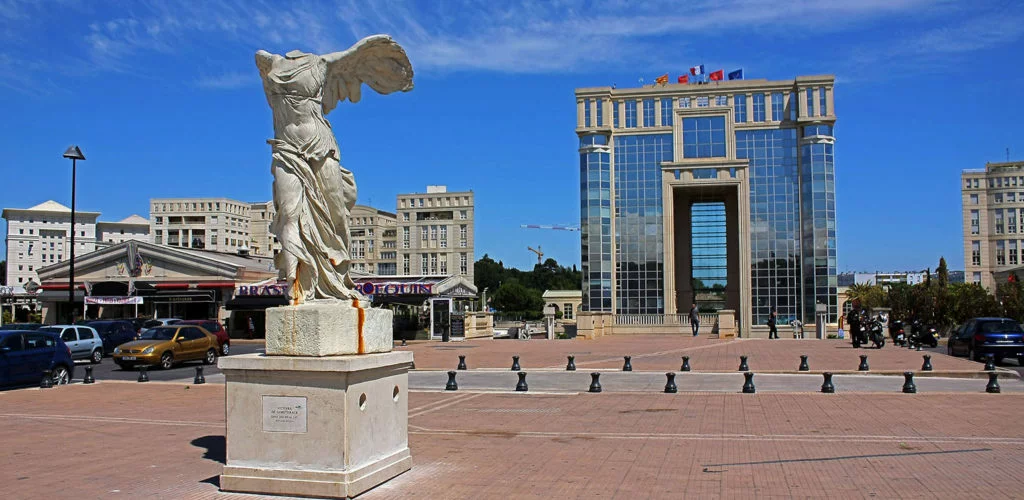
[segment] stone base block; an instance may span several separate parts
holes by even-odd
[[[266,355],[303,356],[330,356],[390,352],[393,345],[393,312],[389,310],[359,307],[348,301],[307,302],[297,306],[280,306],[266,309]]]
[[[284,495],[343,498],[355,496],[412,468],[408,444],[408,371],[414,359],[410,351],[361,355],[314,357],[243,355],[220,358],[218,364],[226,379],[227,437],[227,460],[220,481],[221,489],[227,491]]]

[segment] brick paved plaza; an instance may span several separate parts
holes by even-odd
[[[619,392],[559,394],[457,391],[422,391],[409,393],[410,441],[414,469],[359,498],[596,498],[771,497],[985,498],[1017,496],[1024,473],[1024,439],[1019,418],[1024,406],[1019,379],[1003,379],[1003,394],[984,394],[984,380],[960,379],[971,385],[967,392],[924,391],[912,395],[898,392],[902,377],[887,377],[895,384],[889,392],[761,392],[750,394],[705,392]],[[46,390],[31,388],[0,392],[0,442],[3,446],[0,480],[7,498],[256,498],[217,490],[224,457],[224,386],[101,381],[94,385],[77,384]],[[841,342],[752,341],[622,337],[588,341],[483,341],[454,344],[415,344],[417,367],[453,368],[459,352],[469,353],[470,368],[490,364],[506,368],[506,356],[519,351],[524,368],[564,367],[564,353],[575,352],[581,369],[622,367],[619,352],[632,350],[635,369],[670,370],[680,356],[689,353],[695,366],[734,371],[739,353],[748,352],[752,369],[794,370],[799,352],[811,354],[812,370],[858,363],[857,353],[870,354],[872,363],[895,370],[920,362],[921,353],[900,349],[845,349]],[[980,364],[933,354],[936,368],[978,371]]]

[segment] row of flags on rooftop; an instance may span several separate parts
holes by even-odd
[[[705,83],[708,81],[739,80],[743,80],[743,68],[732,71],[727,74],[721,69],[707,73],[703,64],[689,68],[689,73],[678,76],[677,83],[681,84],[698,83]],[[668,84],[669,79],[669,74],[667,73],[656,78],[655,83],[662,85]],[[694,77],[692,83],[690,76]]]

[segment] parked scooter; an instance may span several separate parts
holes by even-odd
[[[875,318],[871,320],[870,319],[868,332],[870,341],[874,344],[875,348],[880,349],[885,345],[885,337],[883,329],[883,321],[879,318]]]
[[[889,325],[890,331],[890,335],[894,344],[894,345],[903,347],[906,346],[907,340],[904,328],[904,323],[900,320],[892,320]]]
[[[939,335],[936,328],[931,326],[926,327],[920,320],[916,320],[912,323],[910,341],[911,345],[919,345],[933,347],[938,347]]]

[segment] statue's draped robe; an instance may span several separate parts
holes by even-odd
[[[322,57],[312,53],[288,57],[274,56],[272,64],[263,74],[264,88],[274,116],[275,138],[267,142],[272,145],[275,215],[269,231],[277,236],[282,246],[281,252],[274,258],[276,266],[291,286],[292,303],[310,299],[360,297],[348,273],[350,260],[348,216],[356,200],[356,187],[353,174],[340,166],[340,155],[331,127],[323,115],[323,92],[328,66]]]

